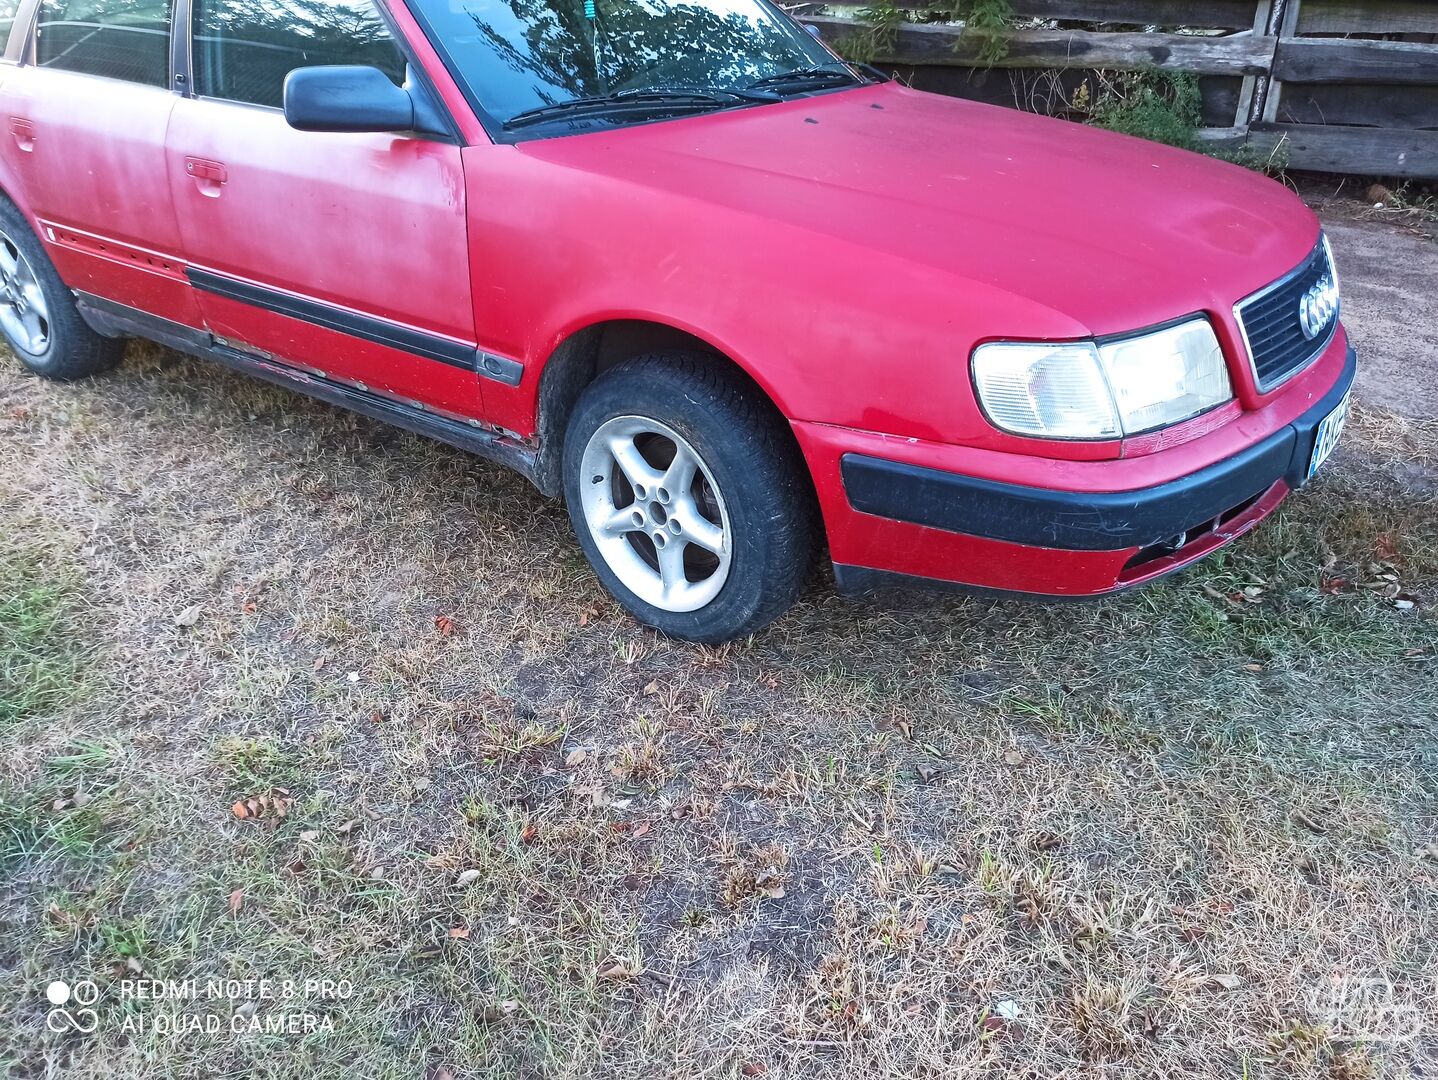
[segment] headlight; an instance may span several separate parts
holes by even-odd
[[[1070,343],[991,343],[980,346],[973,354],[972,367],[980,403],[993,423],[1012,433],[1046,438],[1108,439],[1137,434],[1188,419],[1232,398],[1231,384],[1220,346],[1207,319],[1200,317],[1154,331],[1116,340]]]

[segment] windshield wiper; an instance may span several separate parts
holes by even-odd
[[[642,115],[679,110],[688,111],[707,111],[745,103],[766,103],[780,100],[779,95],[759,89],[745,88],[673,87],[638,87],[600,95],[582,97],[535,107],[518,113],[504,123],[504,128],[511,129],[557,120],[593,117]]]
[[[747,88],[753,90],[757,89],[798,88],[806,89],[828,85],[850,84],[860,82],[860,78],[848,64],[805,67],[770,75],[748,84]]]

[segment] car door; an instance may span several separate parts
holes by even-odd
[[[382,14],[367,0],[192,0],[189,94],[176,104],[167,140],[168,173],[191,279],[210,332],[228,346],[263,354],[384,395],[466,416],[479,413],[480,397],[459,142],[408,134],[304,132],[288,127],[282,110],[284,77],[294,68],[323,64],[363,64],[379,68],[397,83],[406,81],[407,63]]]
[[[63,280],[76,290],[196,328],[201,315],[179,259],[179,230],[166,178],[165,134],[177,96],[171,90],[171,0],[41,0],[32,33],[17,51],[19,66],[8,68],[0,85],[0,135],[7,181],[14,186],[16,198],[36,218],[36,227]]]

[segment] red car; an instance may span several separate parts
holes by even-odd
[[[13,19],[0,78],[0,113],[9,132],[0,159],[0,324],[20,360],[39,375],[71,380],[115,365],[128,335],[150,338],[507,463],[568,505],[578,539],[603,583],[636,618],[677,637],[716,642],[757,630],[791,605],[825,542],[842,588],[915,578],[1038,594],[1086,597],[1134,585],[1193,561],[1253,527],[1321,466],[1340,434],[1354,368],[1329,251],[1314,215],[1281,186],[1233,166],[1085,127],[913,91],[839,59],[768,0],[178,0],[8,0]]]

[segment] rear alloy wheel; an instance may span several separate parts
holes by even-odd
[[[50,347],[50,315],[48,305],[29,262],[12,239],[0,231],[0,328],[11,343],[31,356],[43,357]]]
[[[82,320],[73,295],[60,279],[29,223],[14,205],[0,197],[0,332],[20,361],[35,374],[55,380],[75,380],[110,369],[120,362],[126,349],[123,339],[102,337]]]
[[[631,359],[600,376],[582,395],[567,431],[564,458],[565,492],[576,536],[599,577],[619,602],[639,620],[677,638],[716,643],[753,633],[792,605],[812,565],[815,528],[812,496],[792,435],[769,404],[719,360],[686,354],[662,354]]]

